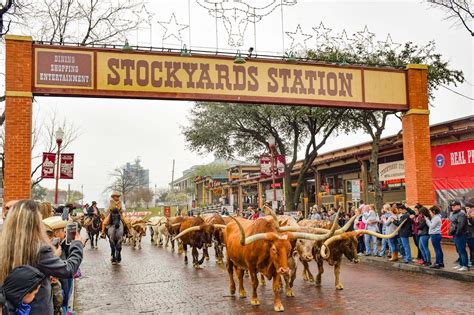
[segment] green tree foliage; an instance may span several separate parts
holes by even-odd
[[[464,82],[464,76],[462,71],[451,69],[448,61],[443,59],[442,55],[436,52],[436,46],[434,41],[430,41],[429,43],[423,46],[419,46],[410,42],[404,44],[402,50],[395,50],[383,45],[371,52],[372,47],[359,44],[355,47],[353,51],[342,51],[333,47],[327,47],[323,50],[312,50],[307,52],[307,59],[316,60],[344,65],[351,64],[358,64],[381,67],[392,67],[404,69],[409,64],[426,64],[428,67],[428,93],[430,102],[434,99],[434,92],[442,85],[455,84]],[[388,118],[398,113],[390,111],[350,110],[350,114],[354,131],[361,129],[366,133],[370,135],[372,139],[372,152],[369,161],[370,162],[369,173],[374,184],[375,196],[375,202],[378,209],[381,209],[383,201],[383,193],[381,189],[378,171],[378,160],[380,148],[380,141]]]
[[[48,193],[48,189],[38,184],[32,187],[32,199],[40,201],[44,200]]]
[[[290,211],[294,210],[300,200],[305,174],[310,168],[319,150],[326,142],[330,135],[343,131],[347,131],[349,127],[345,120],[347,109],[332,109],[312,107],[271,105],[238,104],[198,102],[191,111],[189,127],[185,127],[183,131],[190,149],[202,153],[212,152],[219,157],[232,158],[236,156],[242,156],[252,159],[261,154],[268,152],[268,138],[271,134],[276,140],[276,152],[287,157],[284,180],[286,188],[285,193],[286,209]],[[304,159],[301,164],[296,188],[291,186],[291,172],[294,168],[298,159],[298,150],[304,150]]]

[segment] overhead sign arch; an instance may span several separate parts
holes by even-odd
[[[181,56],[176,53],[145,51],[124,51],[117,49],[35,44],[30,37],[6,35],[6,93],[5,200],[30,197],[32,96],[100,97],[191,100],[336,107],[403,111],[403,135],[406,170],[407,200],[411,202],[430,204],[432,200],[429,126],[428,117],[427,68],[423,65],[410,65],[405,69],[337,65],[306,62],[291,64],[279,60],[251,58],[244,64],[236,64],[232,58],[214,55]]]

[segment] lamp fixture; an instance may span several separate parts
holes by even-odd
[[[122,48],[123,51],[127,51],[132,50],[131,46],[129,44],[128,40],[125,40],[125,42]]]
[[[181,53],[180,55],[184,57],[188,57],[192,56],[191,51],[187,49],[186,44],[184,44],[182,50],[181,48]]]
[[[240,50],[237,50],[237,53],[235,58],[234,61],[235,64],[242,64],[246,63],[245,57],[244,59],[242,56]]]

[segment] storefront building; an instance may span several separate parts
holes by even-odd
[[[345,209],[357,206],[363,201],[367,204],[375,201],[374,185],[369,173],[369,160],[372,148],[372,142],[367,142],[318,155],[312,169],[305,176],[303,191],[298,209],[307,212],[311,206],[315,204],[328,208],[341,206]],[[474,115],[430,126],[433,179],[434,191],[433,202],[445,209],[451,200],[457,199],[463,202],[474,201]],[[207,204],[219,194],[227,196],[227,202],[234,209],[244,209],[249,206],[262,207],[265,201],[277,201],[278,205],[284,204],[284,185],[282,179],[277,179],[273,188],[272,178],[261,178],[259,165],[240,165],[229,169],[228,177],[222,189],[218,187],[202,195],[209,196],[205,200]],[[385,202],[391,203],[405,201],[404,165],[402,135],[383,138],[380,143],[379,166],[379,175]],[[296,185],[296,180],[299,174],[297,163],[292,173],[293,179],[292,186]],[[197,186],[198,193],[201,189],[210,189],[209,185]],[[202,185],[197,180],[196,185]]]

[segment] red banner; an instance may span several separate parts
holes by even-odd
[[[60,178],[63,179],[73,179],[74,165],[74,154],[63,153],[62,155],[61,153],[60,170]]]
[[[272,167],[274,167],[274,173],[276,178],[280,178],[284,176],[284,172],[286,161],[285,156],[283,155],[276,155],[274,158],[274,165],[272,165],[272,157],[268,155],[264,155],[260,156],[260,177],[263,178],[268,178],[272,176]]]
[[[55,170],[56,154],[54,153],[48,153],[44,152],[43,154],[42,165],[42,173],[41,177],[44,179],[50,179],[55,178]]]
[[[276,166],[275,172],[275,176],[279,178],[283,177],[284,175],[286,160],[285,156],[283,155],[279,155],[275,156],[275,168]]]
[[[432,146],[432,162],[433,182],[436,198],[436,203],[444,208],[453,200],[459,200],[463,205],[468,202],[474,202],[474,140],[468,140],[444,145]]]
[[[263,178],[267,178],[272,176],[271,171],[272,165],[271,160],[271,156],[266,155],[262,155],[261,157],[260,155],[260,177]]]
[[[474,140],[469,140],[445,145],[433,146],[432,148],[433,178],[463,177],[469,174],[474,174]]]

